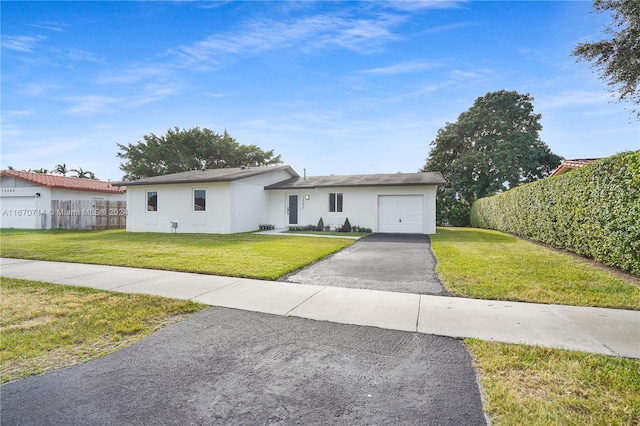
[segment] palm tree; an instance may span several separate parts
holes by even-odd
[[[42,168],[38,169],[32,171],[35,173],[44,174],[46,174],[48,173],[48,169]]]
[[[77,169],[71,169],[70,171],[74,172],[76,173],[76,177],[79,178],[91,179],[95,180],[96,178],[95,174],[92,172],[87,170],[83,170],[81,166]]]
[[[54,170],[52,172],[53,174],[57,174],[65,177],[68,172],[69,171],[66,166],[66,163],[62,163],[55,166]]]

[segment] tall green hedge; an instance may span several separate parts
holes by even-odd
[[[517,187],[498,195],[477,200],[471,208],[471,222],[474,227],[495,229],[552,245],[640,275],[640,151],[625,152],[584,166],[568,173]]]

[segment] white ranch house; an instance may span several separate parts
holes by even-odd
[[[227,233],[247,232],[258,229],[260,224],[272,224],[278,229],[293,225],[316,225],[322,216],[325,225],[334,228],[342,225],[347,217],[352,225],[370,228],[375,232],[432,234],[436,232],[436,189],[446,182],[440,173],[410,173],[308,177],[301,177],[291,166],[283,166],[199,170],[116,183],[127,186],[127,231],[136,232]]]

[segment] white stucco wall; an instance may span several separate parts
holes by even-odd
[[[197,184],[169,184],[153,186],[130,186],[127,190],[127,207],[128,211],[127,224],[127,230],[133,232],[160,232],[169,233],[174,231],[171,227],[171,222],[178,222],[178,227],[174,230],[179,233],[230,233],[230,183],[213,183]],[[193,211],[193,193],[194,189],[206,189],[206,211]],[[157,211],[147,211],[147,191],[157,191]]]
[[[352,226],[359,226],[371,228],[374,232],[378,232],[378,197],[382,195],[423,195],[423,234],[435,234],[436,212],[435,204],[437,185],[427,186],[387,187],[329,188],[290,190],[276,190],[266,191],[271,193],[270,223],[278,227],[288,227],[287,204],[290,195],[298,195],[298,225],[316,225],[322,216],[325,226],[341,226],[348,217]],[[329,193],[343,193],[343,212],[329,213]],[[309,200],[305,200],[305,195],[309,195]]]
[[[281,170],[230,182],[210,183],[197,183],[127,186],[127,207],[129,212],[127,220],[127,230],[133,232],[173,232],[170,222],[178,222],[178,227],[174,230],[179,233],[218,233],[222,234],[255,231],[260,224],[269,222],[270,197],[263,187],[291,178],[287,171]],[[193,192],[197,189],[206,189],[206,211],[193,211]],[[146,191],[156,191],[158,195],[158,210],[154,212],[147,211]]]
[[[231,208],[233,213],[231,216],[231,231],[232,233],[256,230],[260,224],[266,224],[270,223],[271,198],[269,192],[264,190],[265,185],[266,186],[292,178],[290,174],[282,170],[231,182]]]

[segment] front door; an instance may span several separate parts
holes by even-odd
[[[289,225],[298,225],[298,195],[289,195],[288,200],[288,206],[287,210],[288,214],[288,221]]]

